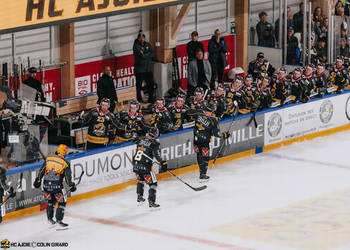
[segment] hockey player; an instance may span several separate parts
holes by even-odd
[[[259,102],[260,100],[259,106],[259,110],[270,107],[272,103],[272,97],[271,92],[269,87],[270,79],[268,76],[265,76],[257,85],[257,86],[259,93]]]
[[[188,120],[188,116],[187,111],[188,113],[189,108],[185,103],[185,98],[183,95],[179,95],[176,97],[176,101],[172,103],[168,106],[168,109],[170,113],[172,124],[172,131],[176,131],[177,130],[182,129],[183,124],[187,122]]]
[[[339,94],[343,92],[344,88],[346,88],[349,84],[349,78],[347,70],[343,65],[343,58],[340,56],[338,56],[336,60],[336,63],[331,69],[329,77],[328,76],[329,85],[335,88],[336,89],[336,93]]]
[[[259,94],[257,89],[254,85],[253,87],[253,79],[251,75],[247,75],[244,82],[243,89],[244,99],[246,103],[245,105],[245,109],[249,112],[251,111],[255,112],[258,108],[260,104],[259,98]]]
[[[210,103],[206,106],[205,110],[197,114],[195,122],[194,133],[194,150],[197,155],[197,161],[199,166],[200,172],[200,179],[209,179],[209,176],[207,176],[207,170],[209,162],[210,156],[209,154],[210,150],[209,145],[212,136],[226,139],[230,136],[226,131],[221,135],[220,130],[218,123],[218,119],[215,117],[216,105],[215,103]]]
[[[310,92],[309,88],[308,83],[304,81],[301,74],[301,70],[297,68],[298,69],[295,69],[292,76],[291,77],[291,99],[292,99],[294,103],[298,101],[305,103],[309,101],[310,99]]]
[[[317,94],[317,96],[322,98],[326,92],[328,86],[327,79],[325,72],[325,65],[323,64],[319,64],[317,67],[317,69],[314,75],[314,79],[315,85],[314,90]]]
[[[118,130],[122,129],[120,124],[116,118],[114,114],[109,111],[110,103],[109,99],[103,98],[100,103],[99,107],[91,111],[87,116],[83,118],[83,126],[88,124],[87,146],[87,150],[91,149],[103,147],[108,145],[110,139],[114,137],[113,133],[111,130],[113,126]]]
[[[192,114],[194,110],[195,112],[193,113],[204,110],[207,104],[207,102],[204,98],[204,91],[202,87],[197,87],[195,91],[195,96],[190,97],[189,102],[189,106]],[[194,120],[195,118],[191,116],[190,115],[190,120]]]
[[[72,182],[70,163],[65,158],[68,151],[68,146],[62,144],[57,147],[56,155],[51,155],[46,158],[44,163],[39,172],[39,173],[34,182],[34,188],[40,188],[43,181],[43,189],[45,193],[45,198],[49,201],[46,209],[49,227],[52,227],[57,225],[63,228],[67,227],[69,225],[62,221],[64,217],[64,212],[66,204],[66,198],[63,193],[64,182],[68,185],[68,189],[72,192],[76,192],[76,186],[74,182]],[[57,202],[59,207],[56,210],[56,221],[53,220],[54,212],[54,208]]]
[[[275,69],[266,59],[265,61],[264,53],[260,52],[257,55],[257,59],[249,63],[249,65],[248,74],[252,75],[254,80],[254,81],[263,77],[266,75],[267,75],[270,77],[272,77],[275,70]]]
[[[120,131],[119,135],[117,135],[115,141],[119,143],[120,142],[129,141],[138,136],[144,136],[150,127],[146,122],[143,116],[140,111],[140,106],[138,102],[133,100],[130,104],[129,110],[127,111],[121,111],[120,116],[120,122],[124,128],[124,131]]]
[[[9,197],[10,198],[14,198],[16,195],[15,189],[7,184],[6,179],[6,169],[0,166],[0,194],[1,202],[0,204],[5,201],[7,194]],[[2,221],[2,217],[1,204],[0,207],[0,224]]]
[[[314,70],[314,65],[310,64],[308,64],[305,68],[302,73],[302,78],[310,91],[310,95],[311,93],[311,92],[315,87],[314,77],[314,73],[315,69]]]
[[[209,96],[208,97],[208,103],[214,102],[216,104],[217,108],[215,112],[215,114],[218,119],[222,119],[224,115],[227,110],[227,102],[225,96],[225,87],[221,84],[220,83],[216,89],[215,93]]]
[[[160,205],[156,203],[156,198],[157,180],[152,168],[153,163],[152,160],[154,156],[161,165],[161,171],[167,171],[167,162],[162,160],[160,154],[160,143],[156,139],[158,135],[158,129],[152,126],[147,133],[146,137],[141,137],[134,140],[137,145],[137,149],[136,153],[133,158],[133,170],[136,175],[138,181],[137,186],[137,202],[144,202],[145,200],[143,197],[145,183],[149,185],[149,193],[148,197],[149,207],[159,207]],[[148,157],[144,156],[147,155]]]
[[[227,91],[226,97],[227,105],[227,109],[226,114],[230,116],[231,116],[236,113],[236,109],[240,109],[242,108],[244,103],[246,103],[243,100],[243,95],[241,90],[243,79],[239,76],[238,75],[232,83],[231,82],[229,88]]]
[[[279,69],[278,74],[274,76],[271,82],[271,93],[273,100],[277,102],[278,102],[282,107],[285,102],[286,98],[287,100],[288,94],[289,84],[286,76],[287,70],[283,67]]]
[[[160,133],[164,134],[168,132],[172,129],[172,122],[170,114],[168,110],[165,106],[165,102],[164,98],[157,98],[156,103],[156,104],[152,109],[152,113],[151,126],[154,126],[158,128]]]

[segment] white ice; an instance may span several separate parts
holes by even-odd
[[[251,239],[211,232],[211,228],[261,214],[335,191],[350,187],[350,165],[347,166],[350,141],[350,132],[344,132],[296,144],[276,150],[218,165],[209,170],[210,179],[207,190],[196,193],[173,178],[159,181],[157,201],[161,206],[161,210],[151,211],[147,205],[137,206],[135,185],[124,190],[89,200],[67,205],[65,221],[71,225],[68,231],[47,230],[45,211],[5,222],[0,227],[0,240],[6,238],[14,242],[69,242],[69,249],[107,249],[164,250],[241,249],[283,250],[296,248]],[[195,186],[203,185],[198,182],[198,171],[179,176]],[[350,249],[350,239],[345,245],[337,246],[337,250]],[[66,248],[47,248],[51,249],[68,249]]]

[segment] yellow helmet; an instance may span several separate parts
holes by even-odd
[[[68,148],[69,150],[68,146],[64,145],[65,144],[60,144],[57,149],[57,153],[63,156],[65,156],[68,152]]]

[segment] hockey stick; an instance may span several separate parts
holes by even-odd
[[[80,183],[82,179],[83,174],[84,176],[84,171],[82,171],[81,175],[79,177],[78,181],[75,186],[78,186]],[[72,190],[72,186],[71,188],[67,190],[67,191],[64,195],[64,196],[68,196],[66,195]]]
[[[178,180],[195,191],[201,191],[207,188],[207,186],[205,185],[200,187],[196,187],[198,188],[192,186],[186,182],[184,181],[176,175],[169,170],[166,171],[169,173],[173,176]],[[143,155],[154,163],[160,166],[162,165],[157,161],[148,156],[147,154],[143,153]]]
[[[233,119],[228,130],[227,131],[229,134],[230,132],[233,127],[234,123],[236,120],[238,113],[238,108],[237,106],[235,113],[233,117]],[[213,161],[212,167],[214,167],[215,163],[218,158],[218,157],[223,149],[225,144],[225,140],[221,145],[218,152],[217,153]]]

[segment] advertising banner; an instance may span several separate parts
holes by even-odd
[[[283,109],[266,113],[265,116],[265,125],[266,129],[265,134],[265,145],[268,145],[295,138],[344,125],[349,123],[346,110],[349,106],[348,100],[350,96],[348,93],[343,95],[335,96],[331,98],[326,98],[304,104],[297,105]]]
[[[45,26],[52,25],[56,23],[65,23],[94,18],[125,13],[150,7],[154,8],[164,6],[181,4],[196,1],[194,0],[126,0],[116,0],[112,1],[106,0],[102,1],[92,0],[37,0],[18,0],[14,1],[1,1],[2,5],[0,9],[0,33],[5,33],[21,30],[32,27],[39,26]]]
[[[6,206],[6,213],[23,209],[24,208],[30,207],[41,204],[45,202],[43,192],[39,189],[34,188],[33,183],[38,173],[39,169],[30,171],[26,171],[21,173],[12,174],[7,176],[7,180],[9,185],[15,187],[16,191],[16,197],[9,199],[5,206]]]
[[[135,175],[133,172],[132,163],[132,159],[136,149],[136,145],[132,145],[130,146],[122,147],[87,156],[81,157],[71,160],[71,167],[74,181],[76,182],[83,170],[85,173],[80,184],[76,192],[72,193],[72,195],[80,194],[110,186],[116,185],[122,183],[135,179]]]
[[[212,160],[217,153],[221,145],[221,143],[226,143],[225,147],[220,157],[229,155],[258,147],[262,147],[264,142],[264,115],[259,115],[255,117],[258,125],[256,129],[253,122],[247,124],[251,119],[251,117],[234,121],[233,129],[230,137],[226,142],[222,139],[214,137],[210,145],[210,155]],[[193,149],[193,129],[189,129],[187,132],[179,134],[178,136],[173,135],[165,136],[160,138],[161,148],[161,153],[162,159],[168,160],[168,165],[170,169],[180,168],[188,165],[195,164],[197,161],[196,155]],[[233,118],[228,118],[220,124],[220,129],[222,132],[228,130],[231,122]]]

